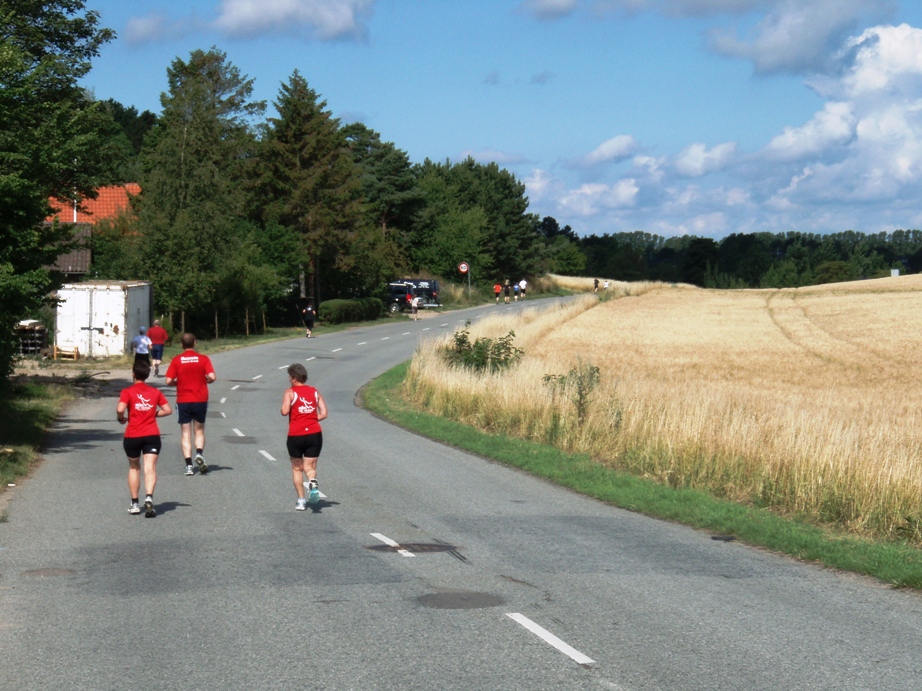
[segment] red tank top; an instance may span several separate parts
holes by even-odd
[[[316,389],[307,385],[292,386],[295,397],[292,402],[289,414],[289,436],[301,436],[321,432],[321,426],[317,418],[318,414],[318,393]]]

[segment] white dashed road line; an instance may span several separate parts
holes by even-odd
[[[256,380],[262,377],[264,375],[257,375],[252,378],[254,380]]]
[[[363,345],[367,344],[367,342],[359,342],[361,343],[356,344],[360,346]]]
[[[226,415],[225,412],[221,411],[220,413],[221,417],[226,419]]]
[[[227,400],[226,397],[224,399],[223,397],[220,401],[221,404],[224,404],[226,401]]]
[[[264,456],[267,460],[271,461],[275,461],[277,460],[266,451],[264,450],[260,450],[259,453]]]
[[[381,340],[388,340],[391,338],[389,337],[382,337]]]
[[[237,390],[239,388],[239,384],[234,386],[233,386],[231,390],[234,391],[232,390]]]
[[[520,613],[507,613],[506,616],[512,619],[542,639],[568,656],[579,664],[586,665],[594,664],[594,660],[573,648],[551,633]]]
[[[401,335],[411,335],[411,332],[405,332]]]
[[[401,549],[399,544],[391,539],[379,533],[371,533],[371,535],[385,544],[391,547],[396,548],[398,553],[405,557],[415,557],[415,554],[404,549]]]
[[[312,356],[312,357],[306,359],[308,362],[313,360],[316,359],[316,356]]]
[[[238,437],[245,437],[246,435],[238,429],[234,428],[233,429],[232,431],[236,433]]]
[[[342,348],[338,348],[331,351],[332,352],[338,352],[344,349]]]

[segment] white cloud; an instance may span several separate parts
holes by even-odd
[[[859,98],[866,94],[877,94],[881,92],[899,90],[907,79],[913,80],[910,89],[918,92],[918,79],[922,74],[922,31],[905,24],[898,26],[880,26],[869,29],[847,43],[846,51],[854,51],[854,61],[850,72],[842,82],[845,92],[852,97]]]
[[[365,20],[370,13],[375,0],[222,0],[218,17],[213,25],[224,33],[233,36],[249,36],[270,33],[288,33],[303,34],[325,40],[360,37],[365,33]]]
[[[736,143],[728,142],[716,146],[708,150],[704,144],[696,143],[689,146],[680,153],[674,164],[676,171],[681,175],[687,177],[699,177],[711,172],[719,171],[728,165],[736,151]]]
[[[620,161],[628,158],[636,152],[638,145],[635,139],[629,135],[619,135],[604,142],[594,150],[581,159],[582,164],[588,166],[594,166],[602,164]]]
[[[880,16],[890,8],[890,3],[883,0],[779,0],[757,24],[751,36],[741,39],[723,31],[714,31],[711,35],[711,47],[723,55],[751,60],[757,72],[762,73],[811,71],[825,69],[831,51],[858,24],[858,20],[871,14]]]
[[[820,154],[833,147],[838,147],[849,142],[855,135],[857,123],[852,104],[834,101],[826,104],[823,110],[817,113],[812,120],[800,127],[786,127],[783,132],[772,139],[765,149],[766,155],[777,160],[792,161]]]
[[[530,202],[538,202],[556,198],[563,191],[563,183],[546,171],[542,169],[535,169],[530,176],[523,180],[527,191]]]
[[[566,191],[558,200],[559,207],[567,212],[580,216],[590,216],[607,209],[615,209],[633,206],[636,202],[639,188],[634,178],[625,178],[610,186],[598,183],[585,184],[574,190]]]

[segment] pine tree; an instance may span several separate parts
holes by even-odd
[[[226,54],[213,47],[208,51],[194,50],[187,61],[176,58],[168,70],[169,93],[161,95],[162,114],[142,153],[143,172],[139,222],[144,239],[147,266],[155,284],[160,308],[170,313],[180,312],[183,317],[191,310],[201,317],[215,309],[226,258],[234,253],[234,225],[246,216],[244,190],[255,143],[251,119],[264,111],[265,103],[250,101],[254,83],[227,60]]]

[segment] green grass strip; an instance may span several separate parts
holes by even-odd
[[[404,363],[377,378],[362,390],[362,405],[375,414],[408,430],[438,441],[526,471],[534,475],[618,507],[715,533],[734,537],[742,542],[836,569],[868,575],[897,587],[922,588],[922,551],[906,543],[870,540],[782,517],[768,510],[755,508],[716,498],[699,490],[676,489],[603,466],[585,455],[565,453],[554,447],[515,438],[488,434],[463,424],[416,410],[403,397],[400,389],[409,365]]]

